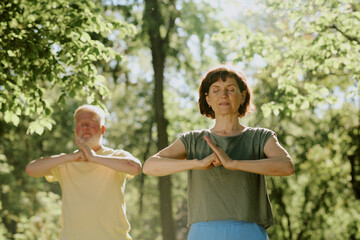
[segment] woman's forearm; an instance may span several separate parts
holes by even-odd
[[[291,157],[280,156],[282,157],[275,157],[257,160],[236,160],[232,161],[225,167],[232,170],[239,170],[263,175],[278,176],[288,176],[294,174],[294,166]]]
[[[155,155],[151,157],[144,163],[143,172],[145,174],[153,176],[164,176],[179,172],[190,170],[195,168],[199,166],[199,161],[197,160],[176,159],[161,157]]]

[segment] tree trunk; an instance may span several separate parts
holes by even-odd
[[[357,126],[349,130],[349,134],[352,139],[353,142],[357,147],[352,155],[348,155],[348,159],[349,159],[351,166],[351,182],[352,186],[355,196],[356,199],[360,200],[360,182],[359,178],[360,174],[360,127],[358,126]]]
[[[166,52],[168,45],[168,39],[167,37],[163,39],[160,34],[160,26],[163,25],[163,18],[160,11],[160,7],[157,0],[146,0],[145,2],[144,21],[150,41],[152,54],[152,61],[154,72],[155,87],[154,94],[155,124],[156,122],[158,139],[157,143],[158,151],[168,146],[167,121],[165,117],[164,108],[163,86],[164,80],[164,72],[166,56]],[[160,205],[160,209],[162,228],[162,232],[163,240],[175,240],[175,231],[172,207],[171,182],[171,176],[159,177]]]

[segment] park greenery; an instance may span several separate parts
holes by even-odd
[[[200,115],[197,106],[197,88],[202,76],[210,67],[223,63],[229,63],[241,68],[245,72],[252,87],[257,111],[241,120],[244,125],[266,127],[275,131],[281,144],[288,150],[295,163],[295,174],[289,177],[266,177],[275,219],[275,226],[268,229],[270,239],[302,240],[335,239],[360,239],[360,0],[291,0],[254,0],[229,19],[221,8],[225,3],[233,6],[244,1],[156,0],[135,1],[53,0],[5,0],[0,3],[0,239],[57,239],[60,223],[61,190],[58,184],[48,183],[43,178],[29,178],[24,170],[29,161],[41,157],[75,150],[73,112],[82,103],[97,104],[107,109],[107,129],[104,139],[106,146],[125,149],[144,162],[148,157],[178,138],[181,133],[195,129],[211,128],[212,121]],[[186,172],[163,178],[150,177],[142,174],[129,181],[126,187],[127,213],[132,227],[131,234],[134,240],[165,240],[186,239],[187,193]]]

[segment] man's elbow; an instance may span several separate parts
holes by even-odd
[[[28,164],[25,169],[25,173],[26,172],[28,176],[33,177],[32,174],[31,168],[30,168]]]
[[[135,176],[141,173],[141,169],[142,167],[140,162],[128,161],[127,164],[128,164],[127,169],[127,173],[132,175]]]
[[[135,176],[141,173],[141,165],[140,164],[136,164],[135,166],[134,164],[132,171],[132,175]]]
[[[26,172],[28,176],[33,177],[43,177],[41,176],[40,176],[34,172],[31,166],[29,165],[27,165],[26,169],[25,167],[25,172]]]

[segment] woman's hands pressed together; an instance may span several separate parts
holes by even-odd
[[[211,157],[214,153],[216,157],[215,160],[211,163],[216,167],[222,165],[226,168],[229,169],[231,169],[231,167],[233,160],[229,158],[229,157],[222,148],[221,148],[214,143],[208,136],[204,136],[204,140],[207,142],[210,147],[210,148],[215,152],[207,157]],[[204,160],[207,158],[203,159]]]
[[[256,160],[241,160],[243,161],[232,160],[225,152],[225,151],[218,146],[208,137],[204,136],[205,140],[214,152],[221,163],[218,165],[223,165],[225,169],[234,170],[238,170],[265,175],[278,176],[288,176],[294,174],[294,167],[291,158],[284,148],[279,144],[276,137],[272,136],[267,142],[264,148],[264,152],[267,158]]]
[[[211,154],[205,158],[201,160],[197,160],[198,162],[198,166],[193,169],[195,170],[208,170],[215,166],[217,166],[216,167],[221,165],[221,163],[219,159],[215,153],[213,153]]]

